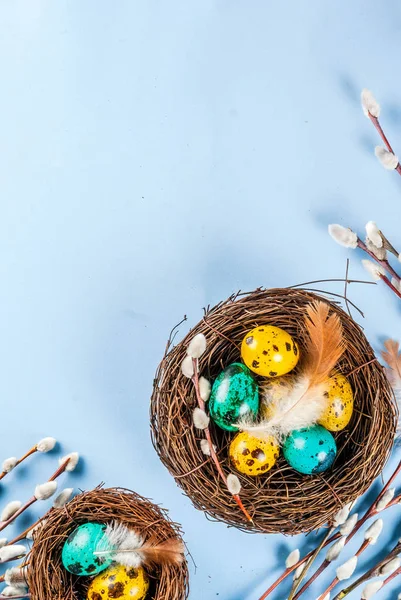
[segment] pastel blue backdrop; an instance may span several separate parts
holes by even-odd
[[[371,87],[383,105],[383,122],[396,148],[401,149],[401,91],[399,82],[401,43],[401,6],[397,1],[358,0],[351,2],[240,0],[115,0],[0,0],[0,182],[0,340],[1,456],[19,455],[44,434],[58,437],[62,446],[57,453],[33,459],[1,486],[1,502],[30,496],[34,484],[48,477],[60,453],[79,449],[84,459],[81,470],[62,481],[86,490],[101,482],[132,488],[169,508],[172,518],[182,523],[191,556],[191,599],[256,600],[281,570],[290,548],[312,546],[314,539],[248,535],[207,520],[182,494],[153,451],[149,435],[148,409],[153,376],[170,328],[185,314],[190,318],[182,333],[200,318],[203,306],[219,301],[238,289],[288,285],[315,279],[343,277],[347,255],[351,257],[351,276],[364,278],[359,255],[337,247],[327,235],[327,224],[335,221],[362,231],[365,222],[374,218],[400,248],[401,188],[397,174],[385,172],[372,154],[378,137],[359,107],[361,87]],[[349,295],[365,311],[364,329],[376,350],[384,336],[401,337],[400,304],[381,286],[351,286]],[[400,513],[394,508],[386,514],[386,545],[400,533]],[[39,512],[35,507],[22,522],[27,523]],[[316,586],[308,597],[316,597],[323,587]],[[396,597],[386,589],[378,598]],[[330,289],[342,293],[341,283]]]

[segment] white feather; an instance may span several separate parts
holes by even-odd
[[[107,526],[104,535],[100,540],[94,554],[98,556],[108,556],[112,555],[114,561],[127,567],[138,568],[142,563],[142,556],[135,550],[140,550],[143,544],[143,540],[137,532],[120,523],[116,522]]]
[[[309,379],[305,376],[301,376],[295,384],[288,383],[288,393],[281,398],[280,401],[271,403],[273,416],[269,419],[263,419],[257,424],[250,422],[245,418],[235,425],[241,430],[246,431],[256,437],[265,438],[271,435],[281,442],[292,431],[311,426],[316,423],[324,410],[327,400],[325,394],[326,388],[323,384],[309,388]]]

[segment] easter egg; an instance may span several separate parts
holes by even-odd
[[[279,452],[279,447],[275,438],[269,435],[267,439],[259,439],[246,432],[239,432],[230,443],[229,452],[230,459],[234,467],[241,473],[251,476],[258,476],[271,469],[276,462]]]
[[[62,562],[65,569],[74,575],[85,576],[94,575],[103,571],[111,564],[112,558],[105,556],[96,556],[94,553],[98,548],[104,534],[107,525],[96,523],[88,522],[77,527],[70,535],[64,544],[62,551]]]
[[[209,401],[209,413],[214,422],[222,428],[229,431],[238,431],[237,427],[232,426],[243,417],[247,416],[252,419],[256,418],[259,408],[259,398],[258,385],[247,367],[241,363],[232,363],[217,377],[213,385]]]
[[[149,580],[143,568],[138,568],[120,566],[113,566],[94,578],[89,587],[87,593],[87,600],[110,600],[118,598],[120,600],[143,600],[146,596],[149,586]]]
[[[353,392],[350,384],[344,375],[340,374],[336,374],[328,379],[327,388],[327,404],[323,413],[319,419],[318,423],[330,431],[339,431],[345,428],[348,424],[352,416],[354,399],[353,398]]]
[[[274,415],[277,407],[282,399],[285,398],[292,389],[294,380],[291,376],[283,377],[271,378],[263,380],[263,384],[260,388],[260,393],[261,397],[260,404],[260,413],[263,419],[271,419]]]
[[[275,377],[283,375],[294,369],[298,362],[299,358],[299,349],[297,344],[287,332],[277,327],[268,325],[264,325],[256,328],[248,332],[243,339],[241,347],[241,356],[246,365],[254,372],[260,375],[268,377]]]
[[[315,425],[309,428],[303,428],[292,432],[286,439],[283,446],[283,453],[286,460],[293,469],[303,474],[316,474],[327,470],[332,464],[335,458],[337,450],[334,438],[330,432],[320,425]]]

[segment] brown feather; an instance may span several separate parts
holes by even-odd
[[[401,355],[399,349],[399,343],[391,339],[389,339],[384,342],[385,350],[381,352],[382,357],[389,367],[392,369],[393,373],[391,373],[392,377],[395,377],[399,380],[401,380]]]
[[[345,347],[341,322],[339,316],[335,313],[329,314],[329,305],[321,301],[317,301],[310,304],[306,307],[306,311],[305,322],[308,333],[308,338],[305,351],[305,362],[303,372],[310,380],[310,387],[323,383],[330,374],[343,354]]]
[[[151,539],[144,543],[137,551],[143,559],[143,564],[150,566],[157,564],[158,565],[179,565],[183,562],[184,554],[184,546],[182,541],[176,538],[172,538],[160,543],[153,543]]]

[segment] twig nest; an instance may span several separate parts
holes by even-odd
[[[173,348],[169,347],[156,374],[151,402],[151,420],[153,443],[161,459],[196,507],[206,512],[213,518],[248,531],[295,534],[314,530],[331,520],[340,508],[363,494],[381,471],[392,447],[395,433],[397,411],[389,383],[362,330],[342,309],[338,303],[309,291],[298,289],[260,290],[247,294],[237,294],[207,311],[204,317],[183,341]],[[204,334],[208,346],[199,361],[199,374],[216,385],[228,365],[240,363],[242,357],[260,387],[271,387],[272,398],[279,397],[282,391],[276,379],[262,379],[257,370],[266,356],[274,357],[275,348],[261,348],[266,339],[257,340],[260,346],[254,348],[256,358],[245,353],[256,340],[245,341],[266,325],[284,331],[290,337],[269,345],[277,346],[277,353],[285,358],[284,351],[301,359],[306,346],[305,317],[306,307],[317,300],[325,301],[341,321],[346,348],[336,368],[336,373],[341,374],[351,389],[352,395],[342,379],[331,383],[343,385],[344,407],[342,415],[334,405],[330,413],[324,415],[328,436],[335,442],[327,448],[327,456],[335,459],[329,470],[319,474],[319,468],[312,469],[314,476],[298,473],[286,462],[282,452],[270,460],[261,475],[246,470],[254,465],[244,465],[238,470],[238,452],[234,441],[236,433],[227,427],[223,428],[211,420],[209,426],[218,457],[224,472],[228,474],[232,472],[235,460],[240,481],[242,502],[254,521],[246,522],[218,476],[212,460],[202,452],[202,432],[192,426],[192,416],[197,400],[192,380],[181,374],[181,365],[186,356],[188,345],[195,335]],[[242,405],[239,386],[232,404],[236,411]],[[269,413],[269,405],[261,405],[259,411]],[[212,388],[210,413],[214,413]],[[299,367],[295,366],[288,383]],[[229,417],[227,424],[236,423]],[[278,373],[269,366],[269,372]],[[317,459],[323,461],[322,452]],[[250,452],[259,450],[249,447]]]
[[[185,560],[178,566],[163,564],[144,568],[130,569],[114,564],[95,578],[78,576],[70,572],[63,566],[62,553],[69,536],[81,526],[88,523],[107,524],[118,522],[136,531],[145,541],[150,538],[160,544],[171,539],[181,540],[181,528],[169,519],[166,511],[146,499],[131,491],[117,488],[104,489],[99,487],[92,491],[82,493],[77,496],[63,508],[53,508],[47,517],[44,525],[35,532],[33,547],[27,559],[29,566],[27,577],[32,600],[81,600],[88,597],[88,589],[96,594],[97,587],[101,577],[106,581],[111,573],[114,577],[110,588],[117,589],[117,582],[127,590],[134,589],[138,592],[138,581],[141,593],[137,598],[145,597],[153,600],[185,600],[188,595],[188,573],[187,564]],[[100,595],[106,600],[107,596]]]

